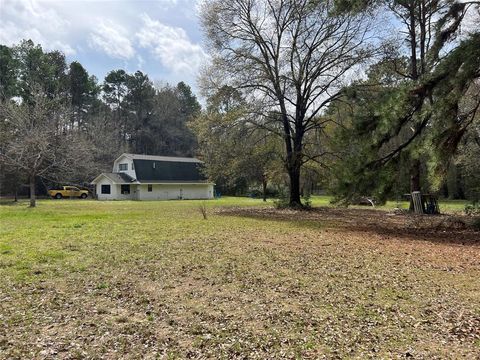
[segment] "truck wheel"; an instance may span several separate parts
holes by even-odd
[[[62,194],[58,193],[55,195],[56,200],[57,199],[61,199],[62,198]]]
[[[82,195],[81,193],[81,198],[84,199],[86,199],[88,195],[84,193]]]

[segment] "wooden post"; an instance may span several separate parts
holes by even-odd
[[[414,212],[417,214],[422,214],[424,213],[422,201],[421,192],[419,191],[413,191],[411,195],[412,195],[412,199],[414,207]]]

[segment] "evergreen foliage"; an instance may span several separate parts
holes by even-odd
[[[201,107],[190,87],[182,81],[176,86],[155,87],[147,75],[139,71],[131,74],[123,70],[114,70],[107,74],[102,84],[77,61],[67,64],[64,54],[58,51],[45,51],[30,40],[26,40],[15,46],[0,46],[0,109],[6,120],[1,123],[0,165],[2,170],[1,185],[2,193],[15,194],[28,179],[37,183],[40,179],[48,184],[55,180],[65,184],[87,185],[99,172],[110,171],[112,162],[121,152],[132,152],[158,155],[193,156],[196,148],[196,139],[186,124],[200,112]],[[17,158],[12,162],[12,151],[23,144],[26,152],[35,153],[35,145],[39,153],[44,145],[56,150],[43,156],[41,169],[34,169]],[[62,166],[57,166],[64,161],[69,162],[68,171]],[[35,139],[36,145],[28,139]]]
[[[342,154],[342,161],[334,164],[335,176],[331,184],[338,199],[347,202],[357,195],[373,195],[379,198],[396,197],[414,190],[439,191],[452,164],[459,155],[459,150],[469,157],[465,145],[476,146],[471,139],[473,134],[478,132],[479,121],[478,110],[480,103],[478,82],[480,77],[480,34],[477,30],[457,40],[461,23],[470,4],[440,1],[427,3],[422,0],[386,2],[388,8],[413,29],[407,36],[407,42],[414,41],[408,49],[413,50],[414,58],[387,51],[382,60],[370,68],[368,78],[345,89],[342,99],[331,106],[328,114],[342,124],[335,132],[337,143],[335,151]],[[423,28],[425,15],[431,17],[432,21],[429,28]],[[410,175],[410,187],[405,186],[408,181]]]

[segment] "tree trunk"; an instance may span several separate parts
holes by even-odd
[[[417,80],[418,78],[417,60],[416,55],[417,42],[416,39],[416,31],[415,10],[415,6],[413,2],[410,5],[409,9],[410,13],[410,27],[409,31],[410,35],[410,39],[411,61],[411,76],[413,80]]]
[[[417,160],[414,160],[410,169],[410,192],[417,191],[421,191],[420,178],[420,160],[416,159]]]
[[[292,207],[297,207],[301,206],[300,193],[300,165],[296,162],[292,164],[288,170],[290,181],[290,192],[289,205]]]
[[[420,75],[424,75],[426,71],[425,67],[426,67],[425,57],[426,51],[426,40],[427,24],[425,4],[425,0],[421,0],[419,4],[418,10],[420,34]]]
[[[415,159],[412,164],[410,170],[410,194],[417,191],[421,191],[420,178],[420,160],[416,159]],[[410,206],[409,210],[413,212],[414,211],[414,207],[413,196],[411,196]]]
[[[266,195],[267,189],[267,182],[265,174],[262,178],[262,185],[263,197],[263,201],[266,202],[267,200],[267,193]]]
[[[35,177],[36,176],[32,175],[29,180],[30,192],[30,207],[36,207],[36,203],[35,186]]]

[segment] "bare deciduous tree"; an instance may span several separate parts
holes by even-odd
[[[321,155],[304,156],[304,138],[310,131],[321,129],[324,124],[318,117],[333,99],[338,97],[357,66],[370,55],[364,45],[368,36],[367,16],[360,14],[336,14],[333,1],[291,0],[206,0],[202,8],[202,23],[211,47],[212,64],[203,76],[204,88],[228,85],[242,90],[251,103],[260,102],[261,106],[255,108],[249,121],[256,125],[276,133],[284,139],[286,155],[285,164],[290,180],[290,206],[300,206],[300,169],[305,162],[316,159]],[[261,116],[267,113],[275,112],[277,116]]]
[[[59,103],[58,99],[50,99],[43,92],[36,90],[33,94],[31,103],[10,101],[0,103],[2,139],[0,146],[0,161],[3,166],[13,168],[28,178],[30,190],[30,207],[36,207],[35,178],[40,177],[50,179],[61,178],[65,179],[68,174],[74,173],[77,166],[84,167],[89,160],[89,144],[68,129],[68,111]]]

